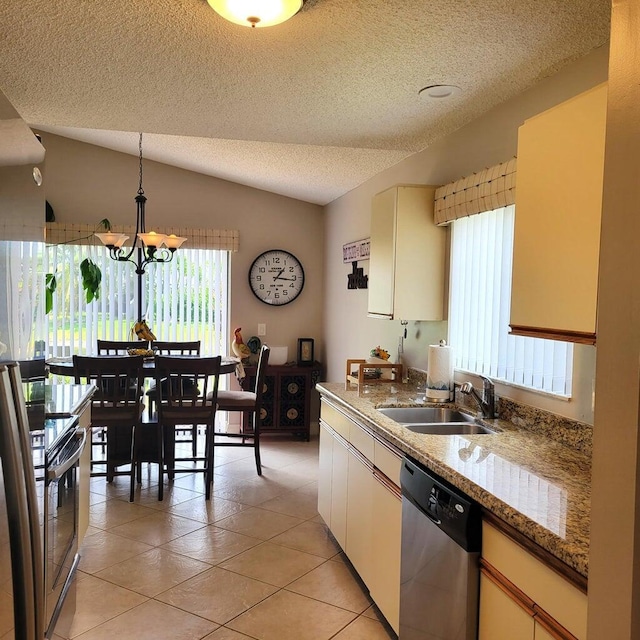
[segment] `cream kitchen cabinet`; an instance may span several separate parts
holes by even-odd
[[[319,477],[318,486],[318,510],[352,564],[368,588],[373,599],[391,626],[398,632],[399,622],[401,521],[401,498],[398,484],[402,457],[365,427],[324,399],[321,404]]]
[[[375,468],[372,498],[374,507],[372,511],[372,533],[371,548],[373,559],[373,564],[369,586],[371,596],[396,632],[399,628],[399,593],[401,562],[401,538],[402,506],[400,489]]]
[[[480,589],[479,640],[534,640],[535,624],[532,611],[527,610],[510,596],[495,582],[485,574],[481,574]]]
[[[546,640],[551,637],[557,640],[586,640],[587,596],[583,590],[549,567],[504,533],[491,524],[484,522],[481,568],[479,640]]]
[[[515,207],[515,226],[510,326],[513,334],[548,338],[593,344],[596,336],[596,314],[607,97],[607,84],[602,84],[528,120],[519,128]]]
[[[369,293],[368,316],[388,319],[427,320],[439,321],[444,318],[446,230],[433,224],[433,216],[435,187],[425,186],[395,186],[374,196],[372,204],[371,225],[371,235],[368,289]]]

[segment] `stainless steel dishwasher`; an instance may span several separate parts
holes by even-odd
[[[479,505],[446,482],[411,459],[405,458],[401,472],[402,506],[401,584],[400,595],[400,619],[399,640],[473,640],[477,638],[478,621],[479,559],[481,547],[481,518]]]

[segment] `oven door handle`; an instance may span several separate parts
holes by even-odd
[[[86,442],[87,436],[85,429],[79,429],[77,433],[78,437],[76,446],[72,454],[61,464],[53,468],[47,470],[47,477],[49,481],[59,480],[65,473],[77,463],[83,451]]]

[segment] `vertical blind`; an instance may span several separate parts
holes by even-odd
[[[5,357],[16,359],[27,359],[33,357],[34,347],[34,334],[39,324],[39,319],[43,314],[39,312],[44,282],[41,267],[43,242],[0,241],[0,276],[4,280],[0,285],[0,332],[1,352],[6,347]]]
[[[44,271],[57,274],[57,289],[53,297],[53,311],[44,318],[46,325],[44,334],[48,336],[48,353],[52,356],[68,356],[72,354],[95,353],[96,339],[131,340],[131,329],[137,318],[137,278],[132,264],[110,260],[106,248],[86,245],[50,245],[44,249]],[[188,248],[178,250],[172,262],[165,264],[150,264],[142,278],[143,314],[158,340],[201,340],[202,353],[226,355],[229,331],[227,317],[229,255],[227,251]],[[81,281],[79,264],[86,257],[91,258],[102,270],[102,282],[99,299],[87,305]]]
[[[452,224],[452,238],[449,325],[449,342],[454,348],[456,368],[512,383],[562,396],[571,396],[573,348],[571,343],[510,335],[509,328],[514,222],[514,205],[455,220]]]

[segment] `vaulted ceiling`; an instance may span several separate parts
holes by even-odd
[[[253,30],[226,22],[202,0],[4,0],[0,5],[0,22],[3,34],[0,61],[0,89],[31,127],[136,155],[139,131],[144,132],[144,157],[314,203],[325,204],[522,91],[609,40],[610,0],[307,0],[302,10],[284,25]],[[422,87],[445,83],[459,86],[459,94],[447,100],[426,100],[417,94]]]

